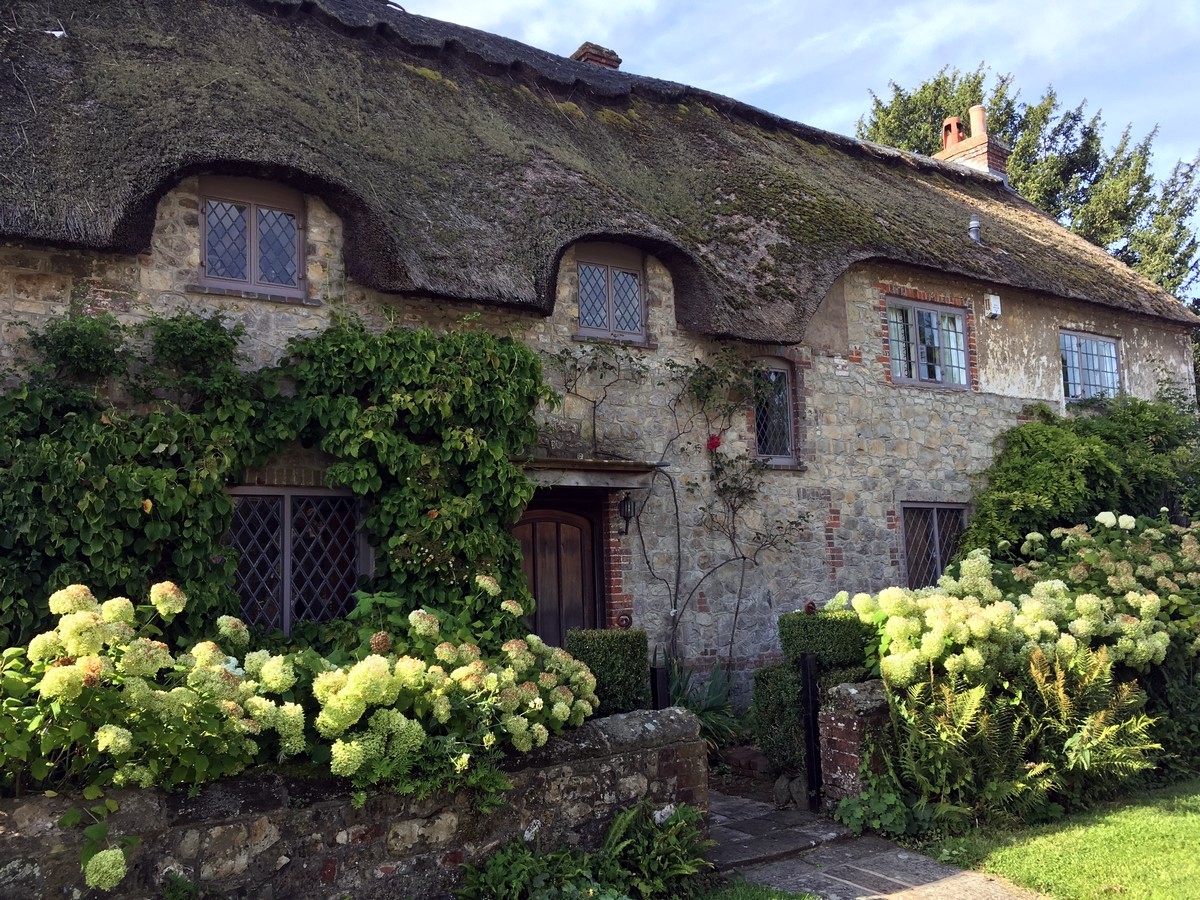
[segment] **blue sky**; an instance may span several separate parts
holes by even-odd
[[[622,70],[684,83],[724,94],[807,124],[850,135],[870,104],[869,89],[886,96],[891,79],[910,89],[946,64],[968,71],[984,61],[995,71],[1012,73],[1024,99],[1035,101],[1051,83],[1062,101],[1073,106],[1086,97],[1090,108],[1103,110],[1106,144],[1112,145],[1129,122],[1137,139],[1158,125],[1154,163],[1161,176],[1180,158],[1192,160],[1200,149],[1200,0],[1146,0],[1120,3],[1109,0],[978,0],[968,3],[929,0],[848,2],[797,0],[505,0],[399,0],[408,11],[497,33],[567,56],[586,39],[613,49],[623,58]]]

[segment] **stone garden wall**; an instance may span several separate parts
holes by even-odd
[[[648,796],[657,804],[686,802],[707,809],[707,760],[696,716],[681,709],[636,712],[593,721],[514,761],[508,773],[513,786],[500,810],[485,816],[476,812],[467,793],[435,795],[425,800],[382,792],[371,794],[360,809],[353,808],[342,781],[261,776],[227,780],[208,786],[193,798],[153,791],[113,791],[121,809],[109,818],[111,835],[136,834],[143,840],[130,856],[130,873],[119,889],[105,897],[156,897],[168,871],[184,874],[210,896],[273,900],[315,898],[435,898],[449,895],[463,863],[477,863],[513,838],[522,837],[550,850],[565,845],[597,845],[615,811]],[[0,800],[0,898],[85,897],[79,863],[82,830],[58,828],[56,821],[72,802],[65,796]]]

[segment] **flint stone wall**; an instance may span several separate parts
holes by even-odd
[[[112,894],[85,890],[80,869],[81,828],[59,828],[56,822],[71,804],[71,798],[38,796],[0,801],[0,898],[157,897],[168,871],[182,873],[201,888],[205,896],[270,900],[317,898],[434,898],[448,896],[464,863],[477,863],[517,836],[548,850],[569,845],[596,847],[616,811],[647,796],[662,805],[685,802],[707,809],[707,759],[696,716],[680,708],[618,715],[590,722],[515,760],[506,769],[513,786],[500,809],[485,816],[474,810],[468,793],[438,794],[424,800],[383,792],[371,794],[361,809],[353,809],[343,781],[260,776],[231,779],[207,786],[194,798],[151,790],[112,791],[121,808],[109,818],[111,836],[138,834],[143,842],[131,852],[127,879]]]

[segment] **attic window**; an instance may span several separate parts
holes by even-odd
[[[605,337],[618,340],[641,341],[646,340],[646,321],[644,295],[644,257],[635,249],[616,244],[580,244],[576,254],[578,281],[578,332],[581,337]]]
[[[303,199],[300,193],[283,186],[246,178],[206,177],[201,180],[202,236],[201,287],[210,290],[245,292],[291,298],[303,298]]]

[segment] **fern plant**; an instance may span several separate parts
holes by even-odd
[[[1162,747],[1151,740],[1152,719],[1141,712],[1146,698],[1135,682],[1115,680],[1106,647],[1094,652],[1082,648],[1073,654],[1058,654],[1053,660],[1038,650],[1030,657],[1027,698],[1030,716],[1038,723],[1035,752],[1056,769],[1056,790],[1070,803],[1081,803],[1111,794],[1123,781],[1152,767],[1153,753]]]

